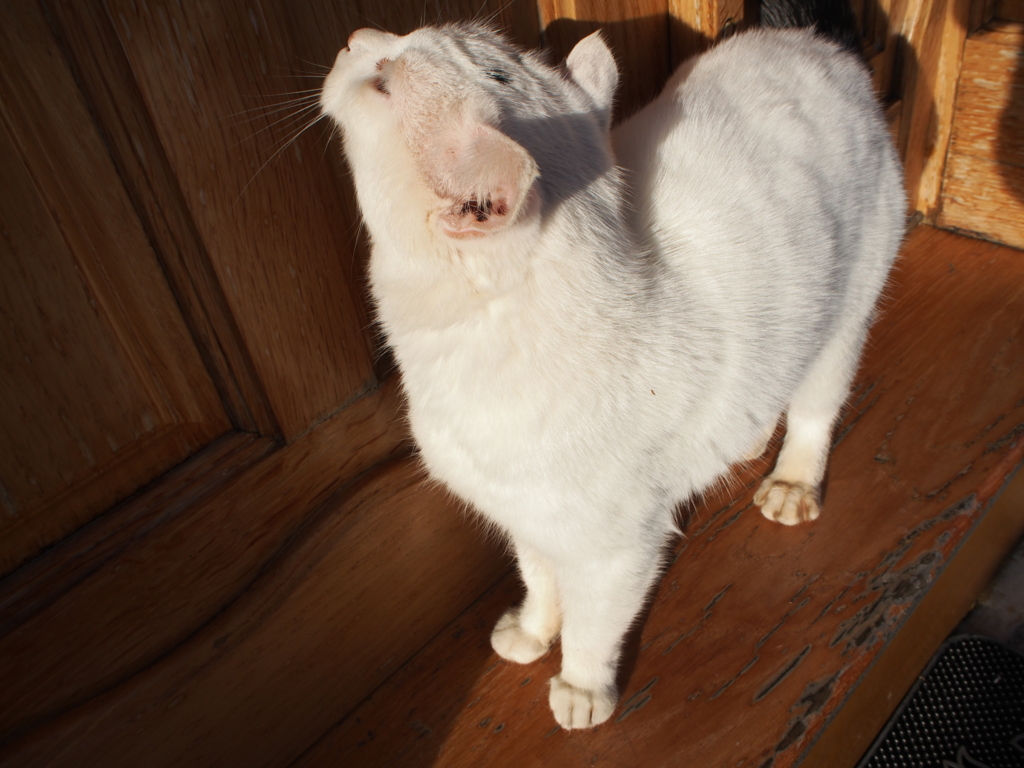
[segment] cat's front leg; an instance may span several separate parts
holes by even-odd
[[[527,591],[522,605],[508,610],[497,623],[491,635],[492,648],[504,659],[523,664],[530,663],[545,654],[560,630],[561,622],[556,581],[554,571],[544,557],[522,542],[514,542],[519,570]]]
[[[558,572],[559,592],[563,607],[562,646],[562,672],[551,680],[549,702],[556,721],[565,729],[586,728],[600,724],[611,716],[619,699],[615,680],[624,636],[640,610],[659,569],[657,550],[640,546],[635,551],[619,552],[612,557],[560,568]]]

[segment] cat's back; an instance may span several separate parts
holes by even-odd
[[[807,30],[753,30],[734,37],[682,65],[670,79],[659,98],[617,129],[614,141],[619,162],[631,170],[641,186],[650,181],[670,183],[667,173],[688,173],[687,188],[701,187],[702,195],[718,187],[737,186],[749,181],[763,185],[786,181],[784,174],[791,173],[790,183],[804,181],[801,170],[813,167],[839,184],[857,180],[842,178],[839,174],[852,173],[864,163],[890,162],[888,140],[866,69],[856,56]]]
[[[709,249],[741,292],[745,274],[753,292],[769,282],[784,290],[786,282],[820,275],[833,285],[816,293],[826,303],[843,291],[843,275],[865,232],[873,228],[900,229],[902,194],[899,166],[866,69],[857,56],[809,30],[753,30],[734,37],[680,66],[659,97],[617,129],[613,137],[617,160],[627,171],[634,194],[635,224],[670,261],[687,270],[705,271]]]

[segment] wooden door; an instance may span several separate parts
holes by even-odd
[[[5,573],[203,447],[232,426],[140,220],[64,57],[38,8],[6,3],[0,12],[0,224],[2,235],[0,266],[0,340],[3,371],[0,390],[0,574]]]
[[[334,3],[21,0],[0,5],[0,597],[0,764],[110,765],[113,754],[129,765],[164,764],[224,764],[225,755],[249,754],[241,764],[284,761],[337,715],[326,707],[318,720],[297,707],[283,720],[277,711],[319,689],[327,702],[353,704],[466,605],[507,566],[443,493],[429,487],[410,450],[395,377],[378,361],[364,286],[365,251],[344,169],[324,123],[300,135],[326,67],[351,31],[366,24],[357,9]],[[169,719],[158,705],[152,727],[135,722],[132,744],[124,741],[122,708],[154,694],[162,700],[170,687],[189,690],[189,703]],[[382,577],[366,561],[383,561],[396,598],[366,612],[366,586]],[[322,614],[332,604],[372,617],[360,636],[376,639],[360,649],[350,634],[348,613]],[[400,598],[424,571],[437,574],[431,599],[410,605]],[[250,648],[224,634],[272,643],[263,672],[252,674]],[[317,655],[345,681],[343,697],[318,684],[328,667],[291,662]],[[390,21],[410,30],[419,22],[419,9],[396,12]],[[471,572],[443,572],[440,548]],[[273,723],[285,729],[271,744],[254,737]],[[537,17],[526,15],[521,26],[536,44]],[[466,3],[451,13],[464,18],[476,11]],[[101,740],[88,745],[80,726]]]

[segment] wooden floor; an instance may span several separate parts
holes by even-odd
[[[805,754],[963,546],[1024,456],[1024,253],[921,226],[911,234],[871,339],[854,394],[836,438],[821,518],[815,524],[789,528],[768,524],[751,504],[752,490],[770,459],[738,473],[732,489],[688,511],[685,533],[640,628],[629,641],[623,699],[611,721],[592,731],[566,733],[556,727],[547,708],[547,679],[559,669],[558,648],[536,664],[520,666],[499,660],[487,644],[491,624],[521,592],[510,575],[294,763],[311,766],[790,766]],[[1024,507],[1005,512],[999,537],[973,556],[971,572],[993,570],[1024,525]],[[862,748],[854,738],[846,754],[824,765],[854,764]],[[898,699],[871,704],[882,720]],[[908,686],[919,668],[904,670]]]
[[[934,649],[1024,528],[1024,504],[992,504],[1024,456],[1024,253],[924,226],[911,232],[871,336],[856,387],[835,439],[820,520],[792,529],[767,523],[751,504],[752,490],[775,454],[738,470],[729,488],[685,512],[685,538],[675,544],[667,571],[627,646],[622,701],[611,721],[592,731],[566,733],[556,728],[547,705],[547,679],[559,669],[559,650],[528,667],[505,663],[490,650],[488,636],[495,619],[521,595],[517,579],[509,573],[474,603],[467,579],[447,607],[455,622],[430,617],[431,590],[446,572],[463,566],[480,574],[475,584],[492,584],[505,567],[471,524],[449,514],[406,461],[338,497],[223,609],[210,608],[187,635],[167,641],[159,653],[143,647],[159,628],[117,624],[117,615],[137,617],[173,598],[187,611],[197,586],[241,568],[249,550],[225,545],[241,535],[226,522],[202,529],[222,538],[180,547],[186,523],[159,539],[141,529],[115,569],[135,574],[119,588],[124,607],[88,601],[108,592],[80,589],[35,615],[18,607],[19,581],[2,582],[0,713],[0,766],[555,766],[790,766],[802,759],[832,768],[851,765]],[[408,487],[398,498],[421,510],[414,516],[371,517],[376,488]],[[290,479],[309,459],[285,457],[273,489],[288,499]],[[456,539],[475,555],[456,562],[432,555],[437,541]],[[388,592],[387,601],[366,601],[366,584]],[[202,513],[207,520],[231,511],[220,501]],[[162,574],[187,573],[177,592]],[[106,673],[125,658],[133,659],[119,678]],[[175,552],[188,552],[188,562],[168,565]],[[112,565],[102,583],[117,579]]]

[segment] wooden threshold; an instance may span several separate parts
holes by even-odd
[[[978,596],[990,582],[1003,558],[1010,553],[1024,530],[1024,473],[1017,473],[970,535],[859,684],[800,764],[804,768],[844,768],[856,765],[860,755],[865,753],[939,647],[974,604]]]
[[[886,649],[895,646],[944,572],[961,573],[960,556],[975,574],[990,571],[1021,532],[1022,517],[1005,516],[995,529],[984,525],[993,501],[1024,458],[1024,264],[1015,250],[921,226],[910,235],[867,350],[856,389],[836,436],[821,518],[813,525],[785,528],[767,523],[751,504],[751,494],[770,459],[738,472],[730,493],[718,494],[693,510],[641,628],[628,642],[623,699],[611,721],[591,731],[565,733],[556,727],[548,708],[546,682],[559,668],[557,648],[533,665],[504,663],[490,650],[488,636],[495,619],[521,595],[515,577],[504,579],[351,714],[343,718],[292,765],[299,766],[426,766],[677,765],[778,767],[796,765],[833,720],[842,729],[841,709]],[[891,699],[875,703],[882,722],[900,698],[895,680]],[[918,655],[926,659],[942,639],[933,632]],[[860,755],[852,748],[842,762],[818,762],[823,765],[853,765]],[[908,684],[921,667],[915,658],[903,679]]]

